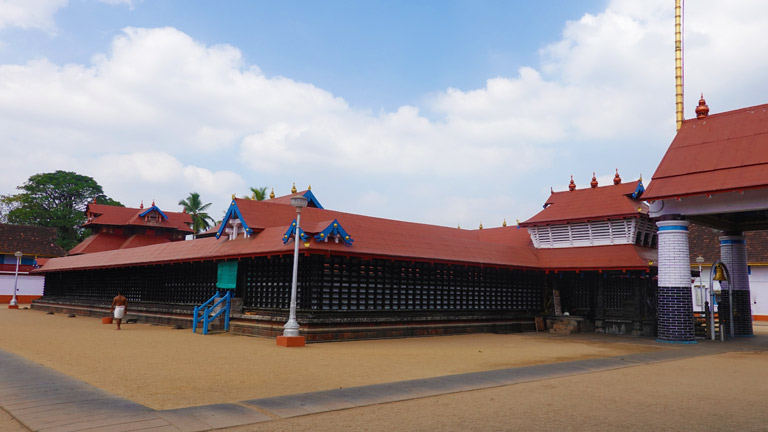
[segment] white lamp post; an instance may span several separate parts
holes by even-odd
[[[300,218],[302,209],[307,206],[308,199],[300,195],[291,198],[291,205],[296,208],[297,214],[295,231],[294,232],[294,244],[295,242],[291,294],[289,320],[284,326],[283,336],[290,337],[294,337],[299,336],[299,325],[296,319],[297,276],[298,274],[299,247],[300,235]]]
[[[17,293],[16,295],[17,289],[18,277],[20,262],[23,255],[22,251],[17,251],[14,255],[16,258],[15,277],[14,281],[14,285],[12,299],[9,305],[12,307],[17,306]]]
[[[707,327],[711,336],[711,339],[714,340],[714,304],[708,300],[710,297],[707,293],[707,288],[703,286],[702,269],[702,265],[705,261],[705,258],[700,255],[694,260],[698,263],[699,279],[699,294],[703,293],[703,297],[705,298],[705,305],[709,302],[709,310],[707,316],[705,317],[707,320]]]

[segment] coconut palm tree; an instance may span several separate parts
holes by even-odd
[[[187,213],[191,216],[192,220],[193,238],[199,233],[208,229],[213,221],[213,218],[211,217],[205,212],[211,203],[203,204],[199,194],[195,192],[191,192],[188,198],[179,201],[179,205],[181,205]]]
[[[266,199],[266,193],[267,187],[263,187],[259,188],[251,187],[250,189],[252,193],[252,199],[256,200],[261,201]]]

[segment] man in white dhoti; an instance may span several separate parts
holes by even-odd
[[[120,290],[117,296],[113,299],[111,307],[113,314],[117,326],[116,330],[121,330],[121,322],[125,315],[127,308],[127,299]]]

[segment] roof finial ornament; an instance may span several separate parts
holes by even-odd
[[[270,199],[274,199],[275,197],[274,187],[273,189],[272,187],[271,192],[269,196]]]
[[[507,226],[507,223],[505,218],[504,218],[502,226],[505,227]]]
[[[311,185],[308,185],[308,191],[311,191]]]
[[[95,195],[93,199],[93,204],[96,204],[97,202],[97,198]]]
[[[152,203],[152,207],[155,207],[155,200],[153,199]]]
[[[701,92],[701,97],[699,101],[699,103],[695,111],[697,119],[700,119],[708,116],[709,111],[709,107],[707,105],[702,93]]]
[[[143,209],[144,207],[143,200],[141,200],[140,207],[140,209]]]
[[[231,194],[231,199],[234,200],[236,198],[236,194],[234,193]]]
[[[186,214],[187,212],[187,210],[185,206],[182,210],[182,213]]]
[[[593,172],[593,175],[592,180],[590,183],[591,188],[596,188],[598,185],[597,178],[596,180],[595,172]]]
[[[618,169],[616,169],[616,173],[614,179],[613,178],[614,185],[620,185],[622,180],[618,172]]]
[[[576,185],[573,179],[573,175],[571,175],[571,177],[569,185],[569,191],[574,191],[576,189]]]
[[[479,228],[481,231],[483,229],[483,225],[481,221],[480,223]]]
[[[297,194],[297,190],[295,184],[295,183],[294,181],[291,191],[291,193],[295,194],[296,192]]]
[[[550,187],[550,190],[551,194],[555,194],[554,193],[553,187]]]
[[[461,230],[459,229],[461,229],[460,222],[457,226],[457,229]]]

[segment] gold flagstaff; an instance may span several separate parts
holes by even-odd
[[[683,70],[682,25],[682,0],[675,0],[675,62],[676,98],[676,130],[679,131],[682,125],[684,119],[683,108]]]

